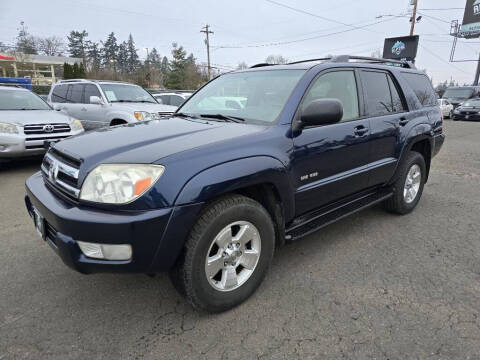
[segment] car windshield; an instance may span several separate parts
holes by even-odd
[[[470,89],[454,88],[448,88],[445,93],[443,97],[448,98],[457,98],[466,99],[472,96],[474,90]]]
[[[480,107],[480,100],[469,100],[465,102],[461,105],[463,106],[470,107]]]
[[[108,101],[112,103],[115,102],[137,102],[158,103],[147,91],[140,87],[135,85],[121,84],[100,84],[101,87]]]
[[[223,117],[235,118],[248,122],[260,124],[273,123],[278,117],[294,88],[305,71],[301,70],[260,70],[226,74],[211,82],[194,94],[181,108],[179,112],[185,114],[208,117],[208,115],[215,115],[216,120],[228,120]]]
[[[51,110],[50,106],[44,101],[36,95],[28,91],[19,90],[11,89],[2,89],[0,92],[0,110]]]

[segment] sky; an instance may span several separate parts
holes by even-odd
[[[76,0],[72,1],[58,0],[39,1],[35,0],[10,1],[0,0],[0,41],[9,45],[14,43],[22,20],[32,35],[65,37],[72,30],[87,30],[91,41],[105,40],[108,33],[113,31],[120,42],[132,34],[141,58],[146,57],[146,48],[156,48],[162,56],[170,57],[171,43],[176,42],[196,57],[199,62],[206,62],[207,56],[203,33],[199,32],[205,24],[211,25],[211,63],[223,71],[235,68],[242,60],[250,65],[263,62],[268,55],[281,55],[292,61],[320,57],[330,54],[349,54],[369,56],[374,52],[382,50],[384,37],[407,36],[410,28],[408,16],[403,16],[411,9],[410,0],[247,0],[238,1],[190,0],[176,1],[154,0]],[[425,69],[435,84],[452,78],[462,84],[473,82],[477,62],[449,62],[453,39],[449,34],[451,20],[462,20],[466,0],[418,0],[419,15],[424,16],[415,28],[415,34],[421,35],[416,64],[418,68]],[[479,58],[480,39],[459,40],[455,57],[459,60],[471,60]]]

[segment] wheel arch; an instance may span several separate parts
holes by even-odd
[[[113,118],[109,123],[109,126],[114,126],[123,124],[127,124],[128,122],[126,120],[117,117]]]

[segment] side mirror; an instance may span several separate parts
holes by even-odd
[[[60,111],[62,110],[62,106],[58,104],[54,104],[53,107],[54,110],[56,111]]]
[[[96,96],[90,96],[90,104],[92,104],[103,105],[104,103],[102,99],[100,97]]]
[[[305,107],[300,116],[300,127],[311,126],[316,126],[330,124],[338,122],[342,119],[343,115],[343,107],[341,102],[336,99],[332,99],[327,98],[323,99],[317,99],[312,101]]]

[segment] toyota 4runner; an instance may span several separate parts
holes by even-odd
[[[168,270],[176,287],[194,307],[213,312],[226,310],[246,300],[261,283],[272,260],[275,247],[301,238],[337,220],[381,201],[389,211],[400,214],[410,213],[419,201],[428,178],[431,161],[443,144],[442,117],[430,80],[410,63],[372,58],[340,56],[332,58],[308,60],[290,64],[269,66],[261,64],[249,69],[224,74],[209,82],[188,99],[169,120],[157,120],[120,126],[89,133],[60,142],[51,148],[44,158],[40,171],[26,181],[26,206],[40,235],[71,268],[83,273],[110,272],[129,272],[154,273]],[[240,101],[218,102],[215,98],[226,97]]]

